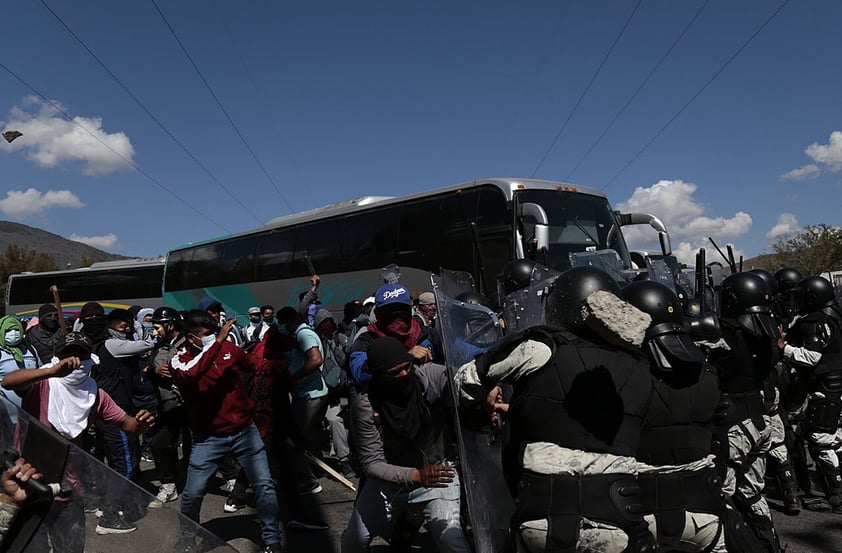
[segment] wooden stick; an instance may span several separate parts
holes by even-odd
[[[55,306],[57,311],[59,322],[61,334],[63,336],[67,334],[67,329],[65,319],[62,310],[58,287],[55,284],[50,287],[51,294],[52,293]]]
[[[308,451],[305,451],[305,456],[310,462],[323,470],[339,482],[355,492],[358,490],[355,485],[341,474],[318,458],[313,455]]]

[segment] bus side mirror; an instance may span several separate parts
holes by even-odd
[[[520,218],[530,217],[536,220],[535,229],[535,245],[536,251],[549,248],[549,230],[548,219],[545,210],[538,204],[530,202],[526,202],[520,205]]]

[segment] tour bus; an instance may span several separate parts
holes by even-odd
[[[195,308],[200,298],[209,295],[221,301],[228,316],[243,316],[248,307],[270,304],[277,309],[286,305],[298,306],[300,293],[308,289],[312,271],[322,278],[318,296],[329,310],[340,315],[346,302],[371,296],[381,282],[381,270],[389,264],[399,265],[402,283],[414,294],[430,289],[430,274],[444,268],[472,273],[478,290],[492,296],[496,291],[496,277],[504,265],[514,258],[530,258],[561,271],[570,266],[569,253],[613,249],[627,269],[632,267],[620,225],[647,222],[660,231],[649,215],[615,213],[602,191],[571,184],[529,179],[495,178],[465,183],[402,197],[368,196],[274,219],[262,228],[176,248],[167,253],[163,290],[164,304],[179,309]]]
[[[144,307],[157,307],[161,305],[161,290],[164,267],[164,258],[152,259],[133,259],[94,263],[89,267],[45,272],[12,274],[8,280],[5,302],[6,314],[25,319],[36,316],[40,305],[55,302],[50,288],[55,285],[58,289],[60,299],[65,317],[71,319],[77,316],[82,306],[89,301],[96,301],[103,305],[106,312],[116,308],[126,309],[132,305],[140,305]]]

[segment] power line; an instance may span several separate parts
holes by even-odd
[[[665,53],[642,82],[606,127],[564,179],[565,181],[569,180],[579,167],[587,158],[602,139],[624,112],[651,78],[688,31],[706,7],[710,2],[710,0],[706,0],[685,27]]]
[[[152,0],[153,5],[192,66],[226,118],[244,145],[247,150],[288,208],[291,212],[295,212],[287,199],[261,162],[252,148],[233,120],[189,53],[177,34],[159,7],[156,1]]]
[[[96,140],[156,185],[193,211],[225,232],[231,235],[231,231],[220,224],[214,219],[199,210],[184,199],[168,188],[147,172],[140,167],[133,161],[127,158],[111,146],[105,142],[94,133],[71,116],[59,105],[52,101],[4,64],[0,61],[0,67],[44,101],[50,105],[57,111],[61,113],[64,117]]]
[[[575,113],[609,57],[625,31],[642,2],[642,0],[638,1],[614,40],[611,46],[604,56],[602,60],[582,93],[553,140],[532,172],[531,178],[534,178],[537,172],[542,166],[550,153],[555,146],[572,117]]]
[[[106,65],[64,21],[44,0],[40,0],[41,3],[50,13],[65,29],[100,66],[171,139],[215,182],[238,204],[260,224],[264,222],[253,212],[236,196],[203,164],[195,157],[179,139],[175,137],[163,123],[156,117]]]
[[[729,58],[713,75],[665,124],[602,188],[603,192],[609,186],[635,161],[640,157],[643,153],[690,105],[730,64],[778,14],[791,0],[785,0],[762,24]]]

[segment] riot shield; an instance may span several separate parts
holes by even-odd
[[[630,282],[638,275],[637,271],[626,268],[618,254],[614,249],[579,252],[571,252],[569,256],[571,267],[590,266],[603,270],[618,282]]]
[[[503,301],[503,316],[506,333],[512,333],[524,330],[531,327],[545,324],[545,315],[544,302],[552,284],[560,273],[553,269],[544,267],[536,264],[533,270],[530,285],[527,287],[509,294]]]
[[[438,286],[442,293],[449,297],[454,298],[458,297],[461,293],[469,291],[475,291],[475,286],[473,277],[470,273],[463,271],[456,271],[441,268],[438,282]]]
[[[440,328],[447,366],[451,379],[451,391],[455,406],[455,423],[460,459],[460,471],[467,503],[468,521],[467,526],[477,553],[500,553],[504,551],[510,519],[514,510],[513,501],[505,483],[502,468],[502,440],[498,438],[499,429],[492,426],[488,416],[480,406],[461,406],[458,397],[458,392],[452,379],[455,372],[461,365],[472,360],[476,355],[502,339],[503,333],[495,313],[484,306],[461,302],[443,293],[440,283],[434,280],[433,285],[438,311],[437,324]]]
[[[46,484],[55,484],[51,493],[30,493],[11,526],[0,551],[14,553],[22,551],[38,553],[60,550],[81,551],[113,551],[153,553],[170,553],[174,551],[235,552],[227,543],[180,514],[177,508],[148,509],[154,497],[40,423],[4,398],[0,398],[0,449],[8,456],[13,449],[44,473],[42,480]],[[110,517],[118,517],[130,527],[137,528],[129,533],[115,533],[101,534],[96,528],[112,527],[103,521]]]

